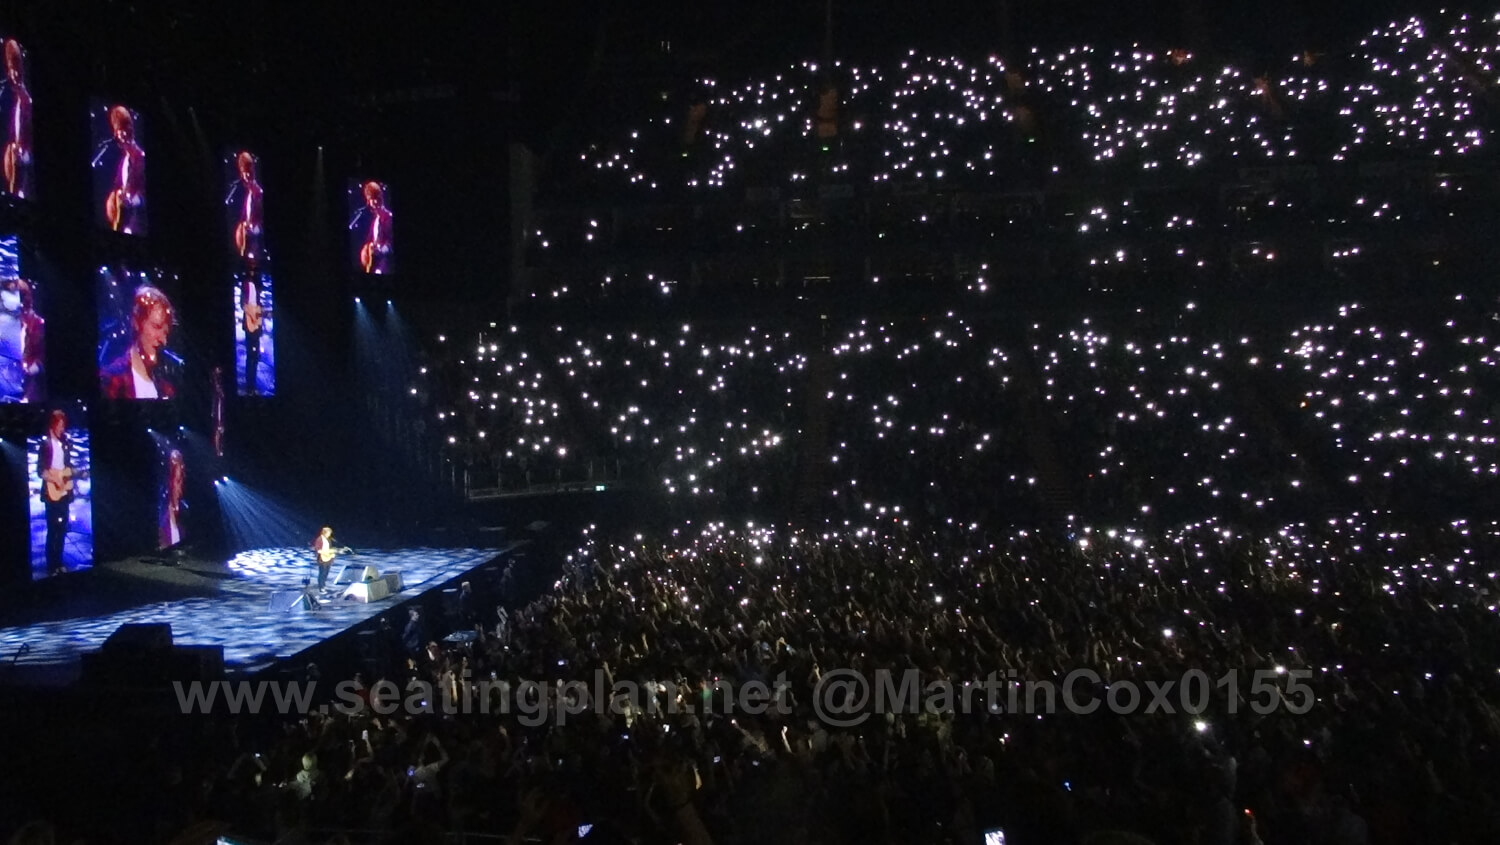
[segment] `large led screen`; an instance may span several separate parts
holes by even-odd
[[[393,218],[389,188],[383,182],[350,180],[347,193],[351,260],[357,272],[370,275],[386,275],[394,273],[395,269]]]
[[[272,278],[267,272],[244,271],[235,278],[234,307],[235,369],[238,394],[242,396],[269,396],[275,393],[275,372],[273,299]]]
[[[46,355],[45,326],[40,303],[41,292],[34,281],[23,277],[20,271],[18,240],[13,236],[0,234],[0,403],[35,403],[46,399],[45,381]]]
[[[188,510],[185,495],[187,480],[187,466],[181,442],[173,438],[159,437],[157,441],[158,451],[158,549],[167,549],[182,545],[188,538]]]
[[[147,198],[145,133],[140,114],[124,104],[96,101],[91,109],[91,124],[94,147],[92,166],[95,204],[94,217],[105,229],[125,234],[142,235],[147,234]]]
[[[29,530],[31,571],[34,580],[92,567],[93,557],[90,468],[91,460],[90,440],[86,417],[81,406],[55,408],[45,417],[42,432],[29,438],[27,447],[30,514]]]
[[[247,150],[236,150],[225,157],[224,165],[226,186],[225,205],[228,230],[228,243],[243,267],[258,267],[265,259],[263,237],[263,215],[264,191],[260,181],[260,162],[258,156]]]
[[[184,365],[183,357],[173,348],[176,311],[170,298],[160,285],[161,275],[101,266],[95,271],[99,320],[98,368],[101,394],[105,399],[159,400],[174,398],[182,382]]]
[[[0,92],[0,119],[3,123],[3,133],[4,149],[0,156],[0,193],[20,199],[32,199],[33,154],[32,141],[32,98],[28,85],[28,55],[21,43],[13,38],[0,36],[0,48],[3,52],[5,75]]]

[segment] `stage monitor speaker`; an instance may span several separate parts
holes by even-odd
[[[380,580],[381,576],[377,568],[372,565],[367,565],[363,570],[361,580],[365,582]]]
[[[168,669],[169,680],[196,681],[211,681],[221,679],[225,676],[223,646],[177,646],[172,651],[172,661]]]
[[[342,593],[341,598],[345,600],[351,600],[363,603],[369,603],[386,598],[389,594],[386,583],[383,579],[352,584]]]
[[[403,588],[402,577],[400,571],[388,571],[383,576],[387,586],[388,592],[391,594],[399,593]]]
[[[85,685],[142,688],[153,687],[175,681],[210,681],[224,678],[223,646],[177,646],[164,649],[133,652],[125,650],[87,652],[81,655],[82,680]]]
[[[274,590],[271,595],[268,610],[276,613],[303,612],[310,609],[310,603],[307,595],[301,590]]]
[[[122,625],[105,640],[102,650],[110,652],[139,652],[165,650],[172,648],[173,638],[170,623],[128,623]]]

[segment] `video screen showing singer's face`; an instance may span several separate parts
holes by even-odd
[[[255,154],[247,150],[237,150],[225,157],[224,164],[226,192],[224,201],[231,249],[243,266],[253,268],[261,265],[265,259],[263,237],[263,210],[264,192],[260,180],[260,160]]]
[[[270,273],[247,271],[236,275],[233,300],[235,312],[235,367],[237,391],[240,396],[270,396],[275,394],[275,377],[274,320],[272,312],[273,284]]]
[[[385,184],[377,181],[350,181],[347,195],[348,200],[351,259],[357,272],[370,275],[387,275],[394,272],[393,216],[389,191]]]
[[[41,432],[27,440],[30,560],[31,572],[34,580],[90,568],[93,563],[93,551],[90,468],[91,454],[87,420],[82,408],[74,404],[51,411],[44,419]]]
[[[36,403],[45,399],[45,322],[41,315],[38,284],[21,276],[19,265],[18,240],[13,236],[0,236],[0,403]]]
[[[95,207],[95,217],[103,227],[111,231],[135,235],[147,235],[146,157],[144,147],[144,128],[139,114],[124,104],[96,102],[91,111],[91,121],[94,149],[92,161]]]
[[[176,313],[170,297],[146,274],[101,266],[98,270],[99,335],[100,341],[98,353],[100,388],[103,398],[115,400],[153,400],[174,398],[182,379],[183,360],[171,347]]]
[[[187,504],[184,498],[187,480],[187,468],[184,454],[179,445],[172,441],[163,441],[160,447],[158,549],[166,549],[180,545],[186,538]]]
[[[28,55],[20,42],[13,38],[0,36],[0,49],[3,53],[5,75],[0,93],[0,121],[4,122],[0,135],[5,145],[0,160],[3,170],[0,177],[0,193],[19,199],[33,199],[32,98],[28,85]]]

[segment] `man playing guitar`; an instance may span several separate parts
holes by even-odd
[[[50,415],[47,435],[43,438],[38,455],[38,474],[42,481],[41,494],[45,509],[46,529],[45,553],[48,575],[64,573],[63,546],[69,523],[69,507],[74,497],[75,483],[75,470],[72,464],[71,444],[66,434],[67,416],[62,410],[54,410]]]
[[[238,211],[233,233],[237,254],[248,263],[259,258],[262,223],[263,188],[258,181],[256,171],[257,166],[255,156],[247,151],[242,151],[234,157],[239,179],[232,187],[226,201],[228,205],[237,206]]]
[[[4,132],[6,141],[3,156],[3,172],[7,194],[20,198],[26,198],[28,194],[32,161],[31,119],[32,99],[25,81],[25,53],[19,42],[13,39],[6,39],[3,43],[5,72],[3,100],[6,108]]]
[[[361,186],[365,204],[356,212],[349,228],[353,230],[366,225],[364,240],[359,253],[360,266],[364,273],[382,275],[390,272],[390,260],[392,249],[392,213],[385,205],[385,188],[380,183],[372,181]]]
[[[145,153],[135,138],[134,114],[126,107],[118,104],[109,110],[108,117],[117,149],[115,170],[112,189],[105,199],[105,218],[111,230],[128,234],[139,234],[145,187],[144,163]]]
[[[250,396],[258,395],[258,372],[263,332],[264,309],[260,302],[261,288],[254,273],[245,275],[241,282],[239,291],[243,323],[242,328],[245,340],[245,363],[243,393]]]
[[[333,562],[339,553],[352,553],[348,547],[336,547],[331,526],[323,526],[320,532],[313,540],[312,547],[315,553],[318,569],[318,585],[319,591],[325,589],[327,579]]]

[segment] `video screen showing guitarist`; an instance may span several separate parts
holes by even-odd
[[[339,546],[333,536],[333,529],[329,526],[323,526],[318,534],[312,541],[311,546],[314,552],[318,571],[318,587],[320,591],[326,589],[327,580],[333,563],[339,554],[353,553],[351,548]]]
[[[111,231],[135,235],[146,235],[146,154],[141,141],[140,116],[128,106],[95,104],[92,118],[96,148],[91,164],[94,172],[95,193],[100,223]]]
[[[31,522],[33,578],[49,577],[85,568],[92,564],[92,534],[87,477],[89,461],[88,435],[84,428],[70,428],[68,413],[60,408],[48,414],[46,433],[30,441],[35,483]]]
[[[181,545],[185,538],[184,529],[184,518],[187,507],[184,498],[186,486],[186,465],[184,455],[179,449],[171,448],[165,455],[158,523],[158,549],[169,549]]]
[[[385,184],[374,181],[351,183],[348,192],[351,240],[356,271],[371,275],[386,275],[394,272],[393,214],[389,204],[389,193]]]
[[[250,151],[239,151],[230,157],[228,164],[231,170],[225,204],[229,214],[230,233],[236,256],[248,263],[262,259],[262,243],[264,190],[258,178],[258,158]]]
[[[45,399],[45,320],[41,315],[37,286],[30,280],[21,278],[19,270],[19,241],[16,236],[0,234],[0,403],[38,403]]]
[[[33,160],[32,145],[32,97],[27,86],[27,54],[20,42],[12,38],[5,38],[3,42],[4,80],[0,84],[0,121],[4,122],[0,134],[5,142],[3,152],[3,178],[0,182],[0,191],[20,199],[29,198]]]
[[[238,275],[235,294],[238,392],[242,396],[268,396],[274,393],[275,381],[271,278],[268,274],[251,271]]]

